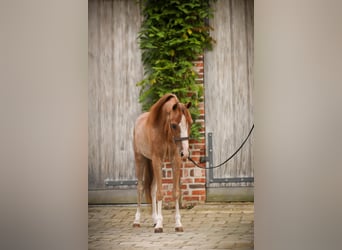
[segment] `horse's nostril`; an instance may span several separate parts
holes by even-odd
[[[177,129],[177,125],[175,124],[171,124],[172,129],[176,130]]]
[[[181,157],[185,156],[184,155],[183,151],[182,153],[181,151]]]

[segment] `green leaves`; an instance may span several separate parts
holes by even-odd
[[[212,16],[213,11],[210,8],[208,0],[143,0],[143,12],[144,18],[140,31],[138,35],[140,48],[142,52],[142,61],[144,66],[145,78],[137,84],[141,89],[139,101],[142,103],[144,110],[148,110],[152,104],[156,102],[163,95],[170,92],[176,94],[182,103],[192,102],[191,112],[194,122],[199,115],[198,104],[203,98],[203,87],[195,81],[198,77],[194,69],[193,61],[197,60],[199,56],[203,53],[205,49],[211,49],[214,42],[209,33],[210,27],[205,20]],[[193,136],[198,138],[201,126],[198,124],[193,126]]]

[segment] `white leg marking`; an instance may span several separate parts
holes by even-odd
[[[163,228],[163,223],[162,208],[162,200],[158,201],[157,202],[157,223],[155,227],[156,229],[159,228]]]
[[[179,207],[179,202],[177,198],[175,205],[175,210],[176,208],[175,215],[175,228],[180,228],[182,227],[181,218]]]
[[[136,212],[134,221],[133,226],[136,227],[140,227],[140,218],[141,212],[140,214],[141,200],[142,192],[143,190],[142,181],[138,181],[137,193],[138,193],[137,210],[137,212]]]
[[[138,206],[137,211],[135,215],[134,225],[135,224],[140,224],[140,214],[141,216],[140,210],[140,206],[139,208]]]
[[[152,203],[152,214],[153,224],[157,224],[157,212],[156,205],[157,207],[156,199],[157,185],[155,179],[154,179],[152,183],[151,191]]]

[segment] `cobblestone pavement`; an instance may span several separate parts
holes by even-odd
[[[245,250],[254,248],[254,203],[206,203],[208,204],[198,205],[190,209],[181,209],[182,221],[184,232],[180,233],[174,231],[174,210],[163,210],[164,224],[164,233],[154,233],[150,211],[150,207],[146,206],[142,207],[141,223],[141,228],[132,228],[136,207],[134,206],[89,206],[88,211],[88,249],[94,249],[98,250],[107,249],[173,249],[228,249]]]

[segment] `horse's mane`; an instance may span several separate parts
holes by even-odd
[[[175,98],[178,102],[178,99],[176,95],[172,94],[166,94],[161,98],[150,108],[147,123],[148,123],[153,126],[155,126],[164,119],[164,117],[160,117],[163,115],[162,108],[166,102],[167,103],[171,98]]]

